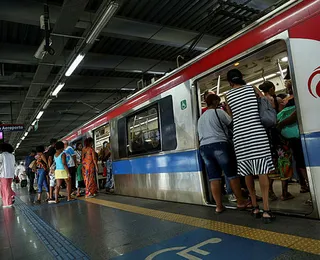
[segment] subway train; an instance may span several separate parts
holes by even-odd
[[[277,93],[284,92],[284,76],[289,68],[293,84],[300,132],[307,169],[310,193],[300,195],[298,184],[294,182],[288,187],[295,192],[295,199],[288,201],[271,202],[271,208],[281,212],[319,218],[320,210],[320,156],[316,153],[320,152],[320,34],[317,28],[320,24],[320,1],[290,1],[213,47],[194,59],[124,100],[68,134],[63,139],[74,143],[91,135],[95,141],[95,150],[99,150],[105,140],[110,140],[112,149],[113,163],[113,171],[115,182],[115,193],[120,195],[212,206],[213,202],[208,187],[207,177],[199,155],[199,144],[197,134],[197,121],[200,115],[203,102],[202,94],[205,90],[211,89],[221,96],[222,100],[225,94],[230,88],[226,78],[227,71],[236,67],[243,73],[248,85],[259,85],[265,80],[270,80],[275,84]],[[281,186],[278,181],[276,189]]]

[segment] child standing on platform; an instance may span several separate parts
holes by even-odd
[[[56,152],[54,156],[54,160],[56,165],[55,172],[56,185],[55,192],[55,203],[59,202],[58,198],[61,184],[63,184],[62,183],[64,179],[67,185],[67,201],[71,201],[74,200],[71,196],[71,176],[68,168],[66,158],[66,154],[62,151],[64,151],[64,143],[60,141],[55,144]]]

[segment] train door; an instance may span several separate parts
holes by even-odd
[[[97,178],[98,187],[103,189],[107,180],[106,172],[108,165],[107,159],[106,157],[108,152],[107,151],[111,152],[110,139],[110,125],[108,124],[103,126],[102,126],[94,130],[93,134],[94,140],[94,148],[98,155],[98,166],[99,170],[96,178]]]
[[[243,74],[247,84],[258,88],[263,93],[269,97],[275,109],[279,112],[293,102],[295,96],[289,95],[285,85],[289,82],[285,76],[289,74],[289,66],[290,56],[287,49],[287,45],[285,41],[280,40],[264,46],[257,50],[225,66],[207,74],[197,80],[200,104],[199,111],[205,110],[205,104],[204,95],[206,91],[211,91],[220,96],[221,100],[220,109],[226,110],[225,95],[230,88],[226,75],[229,70],[235,68],[239,69]],[[270,184],[269,191],[269,197],[271,209],[275,211],[286,213],[306,215],[311,214],[313,210],[313,206],[310,199],[309,184],[310,183],[305,173],[301,168],[301,156],[304,157],[302,148],[299,144],[300,138],[296,138],[294,143],[286,139],[276,130],[277,136],[280,136],[280,141],[270,140],[273,157],[277,170],[269,175]],[[236,206],[236,199],[233,194],[227,179],[223,178],[224,205]],[[269,81],[274,88],[266,90],[262,83]],[[256,186],[257,194],[260,198],[261,194],[258,179],[256,179]],[[242,181],[242,187],[244,195],[248,197],[244,181]],[[295,157],[292,151],[291,146],[295,151]]]
[[[320,36],[316,29],[320,22],[320,16],[319,14],[307,20],[290,28],[289,33],[289,48],[292,59],[290,62],[291,72],[291,78],[293,85],[293,90],[296,95],[296,99],[301,139],[305,154],[305,165],[307,170],[308,182],[314,207],[313,216],[319,218],[320,212],[320,162],[319,158],[320,144],[320,124],[319,120],[320,102],[320,50]]]

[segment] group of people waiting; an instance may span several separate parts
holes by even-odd
[[[238,209],[251,209],[252,215],[257,218],[262,217],[265,223],[270,223],[275,219],[275,215],[269,209],[269,198],[275,196],[272,188],[273,180],[269,177],[278,175],[282,181],[282,200],[292,199],[293,197],[288,191],[288,180],[290,176],[290,161],[285,166],[281,165],[281,159],[292,159],[284,155],[288,150],[292,151],[300,181],[301,193],[309,191],[301,142],[299,136],[292,138],[284,138],[281,134],[282,129],[297,123],[297,114],[294,107],[291,114],[283,120],[277,122],[273,127],[267,128],[262,122],[259,99],[265,98],[274,111],[275,117],[283,108],[295,106],[291,80],[287,78],[286,86],[289,96],[285,96],[284,99],[275,96],[275,87],[272,82],[264,82],[259,88],[264,92],[264,96],[258,88],[246,84],[240,71],[232,68],[227,74],[227,79],[232,89],[226,93],[226,104],[223,109],[218,108],[221,100],[219,96],[210,91],[205,94],[206,109],[198,121],[198,132],[200,144],[200,153],[205,165],[213,197],[216,203],[216,213],[220,215],[225,209],[222,202],[222,174],[224,174],[227,183],[235,194]],[[255,190],[254,176],[258,175],[263,204],[263,210],[262,215],[259,207]],[[244,186],[248,190],[250,199],[245,201],[241,188]]]
[[[38,195],[35,203],[41,203],[41,196],[44,187],[47,196],[46,201],[49,203],[58,203],[60,198],[65,197],[60,194],[60,188],[66,185],[67,193],[67,201],[71,201],[83,194],[82,188],[85,188],[85,198],[92,198],[97,195],[98,189],[96,179],[96,173],[98,170],[98,156],[93,147],[93,139],[90,137],[84,140],[84,146],[80,142],[76,144],[75,149],[69,145],[67,141],[57,141],[57,139],[51,139],[49,147],[45,150],[44,146],[37,146],[35,150],[31,151],[30,155],[26,157],[25,164],[25,169],[30,182],[29,191],[31,193],[37,193]],[[34,189],[35,176],[37,180],[37,190]]]

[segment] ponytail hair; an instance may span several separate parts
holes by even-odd
[[[246,83],[243,79],[243,76],[241,72],[237,69],[233,69],[229,71],[228,70],[227,76],[227,80],[232,83],[234,84],[241,85],[246,85]]]

